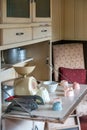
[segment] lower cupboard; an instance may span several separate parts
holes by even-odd
[[[43,122],[39,121],[35,121],[22,119],[3,119],[2,122],[2,130],[44,130],[45,122],[41,121]]]
[[[49,121],[45,121],[47,122],[43,121],[31,120],[26,119],[22,119],[20,118],[21,119],[16,119],[10,118],[12,119],[8,118],[4,118],[2,121],[2,130],[81,130],[80,127],[79,118],[77,116],[73,115],[71,116],[66,120],[64,124],[51,122]]]

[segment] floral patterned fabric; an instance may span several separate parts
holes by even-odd
[[[54,77],[57,82],[58,78],[58,74],[59,76],[58,71],[59,67],[75,68],[84,68],[84,61],[83,48],[83,44],[77,43],[74,43],[70,44],[57,45],[53,45],[53,57],[54,71]]]

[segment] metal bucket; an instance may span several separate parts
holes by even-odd
[[[18,61],[22,61],[26,59],[26,51],[27,50],[23,49],[20,48],[18,52]]]
[[[10,49],[3,51],[3,55],[5,63],[8,64],[12,64],[17,63],[18,57],[18,48],[12,48],[14,49]]]
[[[4,50],[3,53],[4,60],[6,64],[14,64],[20,61],[22,61],[26,59],[26,50],[21,48],[14,48],[12,49]]]

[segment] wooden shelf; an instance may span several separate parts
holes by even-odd
[[[2,64],[2,71],[6,69],[7,68],[14,67],[18,65],[18,66],[22,66],[23,64],[33,60],[33,58],[32,57],[28,57],[27,59],[16,62],[18,63],[12,64]]]
[[[0,48],[0,50],[4,50],[17,47],[25,46],[33,44],[37,43],[35,44],[42,42],[51,40],[51,37],[44,37],[46,38],[42,38],[33,40],[20,42],[12,44],[1,45]]]

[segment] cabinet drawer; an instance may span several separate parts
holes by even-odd
[[[52,36],[51,35],[51,27],[43,26],[45,27],[34,27],[33,30],[33,39],[43,38],[48,37]]]
[[[32,40],[32,28],[15,28],[13,29],[3,29],[2,32],[2,39],[1,37],[2,41],[1,40],[2,44],[9,44],[14,43],[21,42],[29,40]]]

